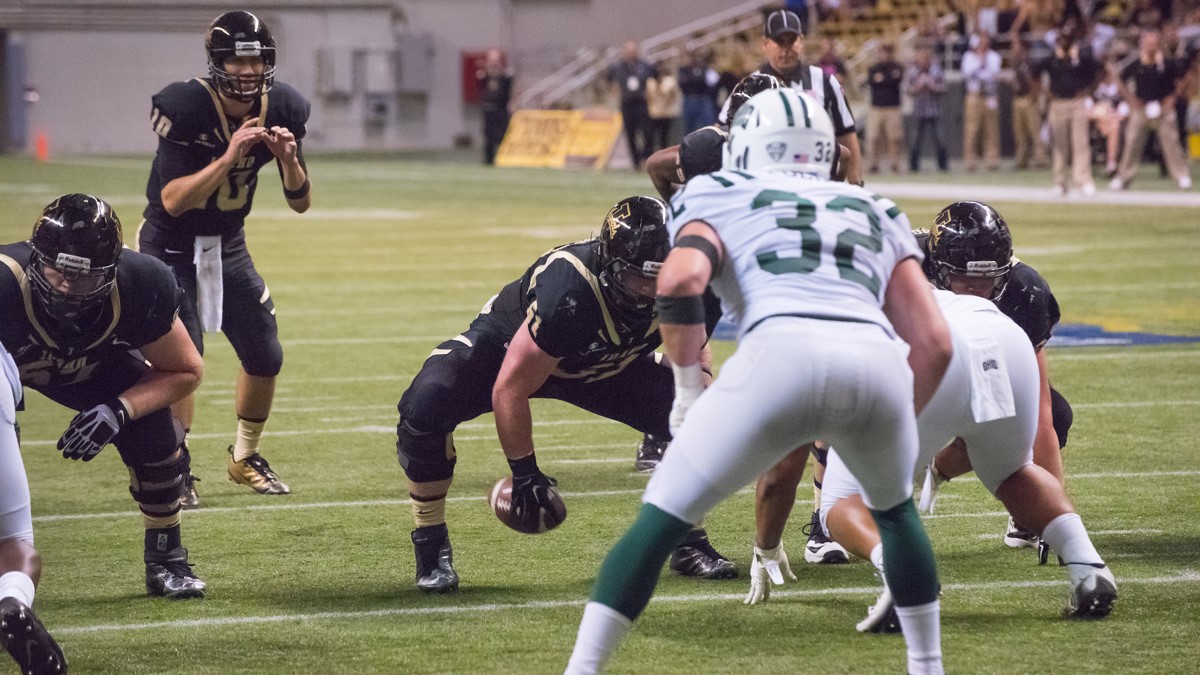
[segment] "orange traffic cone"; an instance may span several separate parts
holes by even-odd
[[[35,139],[35,156],[38,162],[49,162],[49,144],[47,135],[43,132],[37,132]]]

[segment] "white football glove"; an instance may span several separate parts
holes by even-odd
[[[696,363],[690,366],[684,366],[672,365],[675,387],[675,395],[669,417],[669,427],[673,436],[678,432],[688,411],[703,392],[705,387],[704,380],[705,376],[700,364]]]
[[[751,587],[743,603],[751,605],[767,601],[769,597],[771,584],[782,585],[786,578],[793,580],[797,579],[791,569],[786,553],[781,544],[774,548],[765,550],[755,546],[750,575]]]
[[[925,469],[925,477],[918,502],[918,512],[929,515],[933,514],[937,498],[938,489],[942,483],[947,482],[934,468],[932,462]]]

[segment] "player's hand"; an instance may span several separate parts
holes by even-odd
[[[63,453],[64,458],[77,460],[81,459],[86,462],[94,458],[120,431],[129,418],[129,413],[119,400],[96,406],[75,416],[56,445]]]
[[[258,117],[251,117],[244,121],[240,128],[231,135],[229,146],[226,152],[235,162],[244,158],[249,152],[252,147],[265,139],[268,133],[266,129],[258,125]]]
[[[519,520],[524,520],[524,514],[532,512],[541,512],[545,518],[553,512],[547,508],[549,487],[557,486],[557,481],[538,470],[531,474],[513,478],[512,496],[512,510],[515,517]],[[554,527],[557,523],[546,522],[547,529]]]
[[[844,145],[839,145],[839,153],[838,158],[832,169],[832,180],[836,182],[845,182],[847,178],[847,174],[849,166],[848,159],[850,156],[850,150]]]
[[[264,136],[264,141],[274,156],[284,163],[295,161],[297,156],[298,147],[294,134],[284,127],[274,126]]]
[[[792,571],[786,554],[781,544],[774,548],[765,550],[755,546],[750,575],[751,587],[743,603],[751,605],[768,601],[771,585],[781,585],[785,582],[785,578],[795,581],[797,578]]]

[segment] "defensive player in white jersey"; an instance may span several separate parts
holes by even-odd
[[[674,544],[713,507],[801,445],[821,438],[842,449],[845,461],[862,481],[866,501],[884,536],[888,579],[905,629],[909,673],[942,673],[938,585],[932,551],[911,498],[917,444],[915,412],[932,397],[950,359],[950,335],[920,268],[921,255],[904,216],[895,205],[860,188],[828,181],[837,146],[830,118],[810,96],[786,89],[759,93],[744,105],[732,124],[724,171],[692,179],[671,201],[674,247],[660,272],[657,300],[665,349],[674,369],[676,393],[672,415],[673,444],[649,483],[638,518],[605,559],[582,621],[567,673],[594,673],[604,665],[649,601],[661,569]],[[706,339],[701,295],[710,283],[738,332],[739,346],[707,391],[698,357]]]
[[[1033,443],[1039,419],[1040,379],[1037,358],[1025,333],[992,302],[982,298],[939,290],[934,293],[950,327],[955,353],[939,389],[918,417],[920,451],[917,466],[923,466],[954,438],[964,439],[971,462],[981,482],[1019,522],[1028,523],[1064,559],[1072,589],[1064,615],[1071,618],[1102,619],[1110,613],[1117,595],[1116,580],[1092,544],[1085,527],[1059,481],[1049,471],[1033,463]],[[820,516],[831,535],[851,552],[884,569],[879,533],[868,516],[861,498],[861,486],[837,453],[836,446],[829,456]],[[896,630],[891,594],[886,585],[880,597],[857,627],[858,631],[889,632]],[[769,596],[768,574],[752,574],[752,590],[746,601],[752,604]],[[773,574],[777,583],[782,583],[782,574]]]
[[[67,662],[62,651],[43,626],[31,607],[41,570],[41,560],[34,546],[28,484],[20,452],[16,428],[16,406],[23,396],[17,367],[4,345],[0,343],[0,640],[24,673],[67,673]]]

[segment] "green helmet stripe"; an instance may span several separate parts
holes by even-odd
[[[786,95],[785,91],[781,90],[780,89],[779,94],[781,98],[787,118],[787,125],[791,127],[795,126],[795,122],[792,109]]]
[[[806,128],[811,128],[812,126],[807,106],[807,104],[802,96],[797,96],[797,99],[800,103],[805,125]],[[788,115],[790,124],[791,114],[789,108]]]

